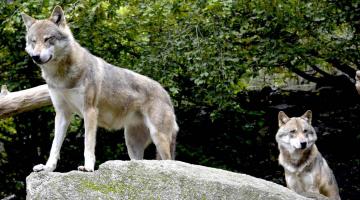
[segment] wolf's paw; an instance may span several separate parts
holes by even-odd
[[[50,172],[54,171],[55,168],[46,166],[47,165],[39,164],[37,165],[36,165],[33,167],[33,171],[36,172],[45,171]]]
[[[93,168],[89,168],[84,166],[79,166],[78,169],[79,171],[88,172],[92,172],[95,170]]]

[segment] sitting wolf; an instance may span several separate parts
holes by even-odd
[[[332,171],[329,167],[326,161],[322,156],[315,145],[315,141],[318,139],[315,131],[311,124],[312,117],[312,113],[309,109],[303,116],[289,118],[284,112],[280,111],[278,115],[279,127],[280,127],[276,135],[276,139],[280,153],[279,158],[279,163],[284,167],[287,186],[289,188],[300,194],[312,196],[311,193],[319,193],[335,200],[340,200],[339,191],[335,178]]]
[[[40,66],[43,77],[48,85],[50,96],[56,112],[55,123],[55,133],[49,157],[46,165],[41,164],[34,166],[33,171],[53,171],[56,167],[62,145],[72,114],[76,113],[84,118],[85,134],[85,147],[84,151],[85,165],[77,168],[82,171],[93,171],[95,163],[96,130],[98,125],[108,129],[125,129],[125,140],[129,157],[133,159],[142,159],[145,148],[152,142],[156,145],[157,151],[161,159],[174,159],[175,143],[178,127],[175,117],[173,105],[167,92],[158,82],[129,70],[113,66],[102,59],[91,54],[76,42],[66,22],[63,10],[60,6],[56,6],[49,19],[37,20],[25,14],[22,17],[27,30],[26,39],[26,50],[36,64]]]

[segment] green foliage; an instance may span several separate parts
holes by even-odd
[[[129,68],[151,77],[163,84],[168,90],[173,98],[176,106],[181,108],[202,107],[211,107],[214,119],[224,110],[243,111],[236,101],[237,95],[247,87],[246,77],[256,75],[260,68],[266,68],[269,73],[286,72],[285,67],[313,81],[318,81],[322,78],[328,78],[336,72],[335,68],[340,66],[342,71],[352,72],[352,67],[358,64],[358,51],[359,39],[356,20],[360,15],[351,11],[357,11],[360,5],[356,2],[347,1],[340,3],[325,1],[282,1],[254,1],[250,0],[236,1],[190,1],[172,0],[150,1],[109,1],[34,1],[5,3],[0,6],[2,23],[0,30],[2,35],[0,56],[2,76],[1,84],[9,84],[11,90],[32,86],[42,82],[39,69],[32,62],[24,51],[24,29],[19,12],[25,12],[37,18],[46,18],[56,4],[62,5],[66,12],[66,16],[77,40],[95,54],[115,65]],[[307,70],[312,67],[319,73],[306,76],[302,70]]]
[[[13,118],[8,118],[6,119],[0,119],[0,141],[6,141],[11,142],[11,137],[8,137],[15,134],[16,134],[15,123],[14,125]]]
[[[174,100],[176,105],[180,107],[197,106],[205,106],[214,107],[214,110],[222,110],[230,108],[240,110],[235,100],[238,91],[237,84],[245,67],[241,63],[238,56],[242,52],[241,48],[232,44],[235,37],[232,31],[235,20],[230,11],[234,5],[231,1],[225,2],[172,1],[120,2],[103,1],[92,4],[85,4],[76,6],[73,12],[76,16],[69,14],[71,22],[76,22],[72,27],[76,38],[93,53],[101,56],[111,63],[129,68],[151,77],[160,82],[167,88]],[[84,9],[94,13],[83,12]],[[191,91],[191,95],[185,94]]]
[[[249,60],[249,68],[253,69],[266,68],[270,69],[283,68],[287,68],[291,70],[304,78],[314,82],[326,85],[333,86],[333,78],[341,72],[352,79],[355,73],[355,69],[359,64],[358,48],[359,46],[359,28],[358,24],[360,3],[355,1],[299,1],[295,0],[293,1],[257,1],[257,3],[249,3],[249,9],[243,14],[248,16],[248,20],[241,29],[245,36],[242,43],[248,46],[250,57],[253,61]]]
[[[356,1],[331,2],[323,0],[319,1],[278,0],[274,1],[259,0],[225,1],[190,1],[172,0],[150,1],[109,1],[32,1],[5,3],[0,5],[1,21],[0,33],[4,36],[1,40],[0,56],[1,84],[8,84],[11,90],[25,88],[41,83],[40,71],[24,52],[24,29],[19,12],[25,12],[37,18],[47,18],[55,4],[62,5],[66,12],[66,16],[77,40],[94,54],[102,57],[112,64],[128,68],[149,76],[160,82],[167,88],[174,100],[176,106],[181,108],[202,107],[211,107],[213,118],[226,109],[243,112],[236,99],[238,94],[248,87],[246,77],[256,75],[259,69],[266,68],[268,73],[284,73],[289,69],[312,81],[330,85],[329,78],[340,70],[352,78],[353,67],[359,64],[358,54],[359,38],[357,20],[360,15],[356,13],[360,6]],[[305,74],[310,68],[314,73]]]

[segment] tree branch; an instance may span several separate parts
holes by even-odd
[[[329,78],[334,76],[324,71],[315,65],[310,65],[310,67],[320,74],[324,76],[325,77],[329,77]]]
[[[321,83],[323,82],[321,78],[315,77],[308,74],[294,67],[295,68],[290,68],[290,70],[297,74],[299,76],[309,81],[316,83]]]
[[[338,69],[342,72],[346,74],[349,78],[351,77],[352,81],[354,76],[356,72],[356,70],[355,69],[345,64],[341,63],[338,59],[332,58],[331,59],[327,59],[327,63],[328,62],[333,65],[333,67],[337,68]]]
[[[3,87],[0,96],[0,118],[4,118],[9,117],[13,115],[32,110],[47,106],[52,104],[48,90],[48,86],[45,84],[32,88],[15,92],[8,92],[5,85]]]

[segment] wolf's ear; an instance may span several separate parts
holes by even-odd
[[[301,117],[302,118],[308,122],[310,124],[311,124],[312,118],[312,111],[311,110],[307,110]]]
[[[283,111],[280,111],[278,115],[279,127],[280,127],[288,122],[290,119]]]
[[[24,13],[21,13],[22,19],[25,25],[27,30],[29,30],[29,29],[36,21],[35,19],[28,15]]]
[[[59,26],[61,25],[65,25],[65,17],[64,12],[61,7],[57,5],[54,9],[51,15],[49,20],[53,22],[54,23]]]

